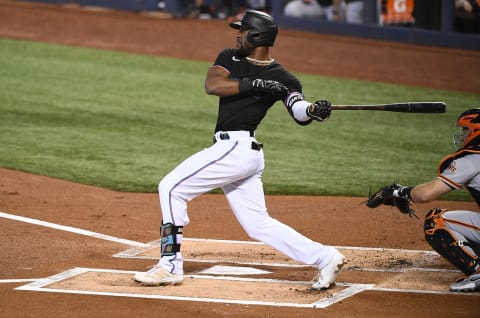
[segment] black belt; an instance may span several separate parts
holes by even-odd
[[[252,141],[251,148],[251,149],[259,151],[259,150],[263,149],[263,143],[258,142],[256,141]]]
[[[229,134],[227,133],[220,133],[219,136],[220,139],[223,140],[229,140],[230,138]]]
[[[263,143],[261,143],[257,141],[253,140],[251,144],[251,149],[259,151],[259,150],[263,149]],[[224,133],[220,133],[218,136],[220,140],[229,140],[230,138],[229,134],[225,132]],[[254,132],[252,131],[250,131],[250,136],[253,137],[254,137]],[[214,135],[213,139],[213,143],[216,143],[216,138]]]
[[[228,133],[227,132],[223,132],[219,134],[219,138],[222,140],[226,140],[230,139],[230,137]],[[250,130],[248,131],[250,136],[251,137],[255,137],[255,133],[254,130]]]

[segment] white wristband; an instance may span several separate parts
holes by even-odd
[[[303,122],[307,121],[311,119],[307,114],[306,110],[311,104],[311,103],[304,100],[299,100],[292,105],[292,113],[295,119],[299,121]]]

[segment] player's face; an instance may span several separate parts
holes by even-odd
[[[237,39],[236,46],[239,51],[240,56],[249,56],[252,51],[253,51],[253,47],[247,40],[247,35],[249,31],[250,30],[242,30],[242,29],[238,32],[237,37]]]
[[[457,150],[461,149],[464,145],[465,140],[468,138],[471,133],[470,129],[467,127],[457,127],[457,131],[453,134],[453,138],[455,146],[457,149]]]

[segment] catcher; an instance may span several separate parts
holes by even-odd
[[[457,119],[458,133],[454,134],[454,141],[457,151],[441,160],[438,167],[439,174],[437,178],[429,182],[414,186],[406,187],[395,183],[380,189],[375,194],[370,194],[366,205],[371,208],[375,208],[382,204],[395,206],[403,213],[416,216],[415,212],[411,207],[411,202],[418,203],[424,203],[432,201],[453,190],[466,187],[480,208],[480,107],[464,111]],[[424,232],[426,240],[431,246],[436,251],[466,275],[450,285],[450,291],[455,292],[469,292],[480,291],[480,211],[449,210],[436,208],[429,211],[426,215],[424,223]]]

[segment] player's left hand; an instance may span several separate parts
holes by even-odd
[[[286,98],[289,92],[288,88],[286,86],[279,82],[272,80],[255,79],[252,83],[255,92],[265,93],[273,95],[275,98],[282,99]]]
[[[306,111],[308,116],[315,120],[320,121],[324,121],[328,119],[330,117],[332,108],[331,107],[331,103],[327,100],[317,100],[308,107]]]
[[[381,205],[388,205],[396,207],[401,212],[407,214],[411,217],[414,216],[418,219],[418,217],[413,209],[410,204],[411,200],[408,194],[407,187],[402,186],[394,182],[392,185],[386,186],[381,188],[374,193],[369,193],[368,199],[365,204],[370,208],[375,208]]]
[[[265,94],[273,96],[276,100],[282,100],[286,98],[289,93],[289,89],[283,84],[279,82],[272,80],[257,79],[253,80],[244,79],[244,80],[239,81],[239,93],[260,94]]]

